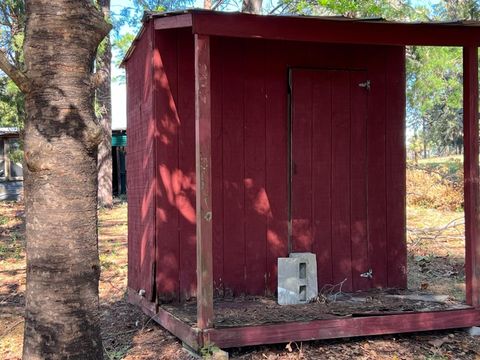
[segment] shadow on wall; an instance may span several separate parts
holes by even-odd
[[[140,57],[132,57],[128,64],[128,77],[142,76],[143,89],[134,89],[139,80],[131,81],[129,112],[129,156],[128,160],[129,192],[129,233],[138,237],[140,244],[130,244],[131,280],[138,288],[151,289],[146,296],[167,301],[190,299],[196,295],[196,222],[195,135],[194,88],[193,43],[186,46],[181,41],[192,42],[191,36],[177,31],[163,31],[161,39],[156,39],[156,48],[153,54],[153,75],[146,61],[142,66],[142,74],[136,71]],[[265,115],[261,120],[263,124],[257,124],[257,119],[246,119],[236,124],[225,111],[214,115],[212,127],[212,150],[214,285],[217,295],[246,293],[264,295],[276,291],[276,258],[286,255],[286,227],[287,209],[281,201],[276,208],[268,190],[266,169],[257,171],[246,163],[258,152],[264,163],[255,165],[264,167],[266,146],[248,150],[247,145],[237,151],[241,159],[241,164],[230,163],[225,154],[230,151],[229,137],[253,137],[259,126],[265,128]],[[147,80],[152,76],[159,90],[154,92]],[[229,135],[221,132],[224,121],[229,121]],[[265,99],[265,87],[260,87],[256,96]],[[245,80],[246,86],[254,86],[254,78]],[[235,173],[227,172],[227,167],[239,167]],[[185,48],[192,52],[191,57],[181,53]],[[152,278],[152,271],[156,272],[154,290]],[[265,144],[265,132],[261,141]],[[152,241],[156,236],[156,246]]]

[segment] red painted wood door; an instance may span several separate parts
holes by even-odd
[[[360,275],[369,271],[367,220],[367,103],[367,71],[304,70],[296,69],[291,71],[291,155],[290,210],[291,228],[290,247],[292,252],[314,252],[317,256],[319,290],[326,284],[342,284],[342,291],[352,291],[371,288],[371,279]]]

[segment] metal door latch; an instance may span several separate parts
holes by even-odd
[[[361,277],[371,279],[373,278],[373,273],[372,269],[369,269],[368,271],[361,274],[360,275]]]
[[[370,80],[365,81],[367,82],[359,83],[358,86],[367,89],[365,90],[370,90],[371,85]]]

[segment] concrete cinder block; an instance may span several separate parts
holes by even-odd
[[[292,253],[289,258],[278,258],[278,303],[281,305],[289,305],[307,303],[315,298],[318,294],[317,275],[316,258],[315,254],[309,253]]]
[[[278,258],[278,303],[281,305],[290,305],[297,304],[301,303],[299,294],[300,290],[299,273],[299,260],[296,258]],[[304,304],[306,301],[306,296],[305,299]]]
[[[307,294],[306,295],[307,299],[311,300],[318,296],[317,264],[316,259],[316,255],[312,253],[303,252],[301,253],[291,253],[289,258],[298,258],[300,262],[305,261],[306,265]]]

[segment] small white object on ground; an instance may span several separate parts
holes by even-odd
[[[466,329],[469,335],[472,336],[480,336],[480,327],[474,326],[475,327],[471,327]]]

